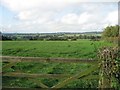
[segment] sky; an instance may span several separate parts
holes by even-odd
[[[83,2],[80,0],[0,0],[0,30],[4,33],[42,33],[69,32],[82,32],[99,31],[103,31],[103,29],[107,26],[113,25],[117,25],[118,23],[118,4],[117,0],[109,0],[109,2],[104,2],[100,0],[93,0],[90,2],[89,2],[86,0]]]

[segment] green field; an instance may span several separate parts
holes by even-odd
[[[113,44],[102,41],[95,41],[83,40],[80,40],[76,41],[3,41],[2,44],[2,55],[13,56],[22,56],[29,57],[27,56],[33,57],[31,56],[36,57],[55,57],[72,58],[95,58],[96,56],[96,52],[99,47],[105,46],[109,46],[113,45]]]
[[[52,57],[74,58],[96,58],[98,48],[102,47],[103,46],[113,46],[113,44],[102,41],[95,41],[83,40],[80,40],[76,41],[3,41],[2,44],[2,54],[5,56],[16,56],[35,57]],[[73,63],[69,64],[65,63],[34,63],[36,62],[30,63],[26,63],[23,62],[16,64],[14,67],[4,71],[5,72],[20,72],[29,73],[48,74],[68,74],[72,75],[76,73],[81,72],[90,68],[91,64],[85,64]],[[14,87],[23,87],[40,88],[39,85],[34,82],[34,83],[30,80],[26,78],[5,77],[4,77],[3,78],[3,86]],[[67,85],[64,86],[64,88],[97,88],[98,84],[98,79],[86,80],[77,79]],[[35,78],[35,80],[39,80],[43,82],[44,84],[49,86],[50,87],[58,83],[58,82],[63,80],[63,78],[57,79],[38,78]],[[96,71],[91,74],[98,75],[98,71]],[[7,63],[3,63],[3,67],[5,64]]]

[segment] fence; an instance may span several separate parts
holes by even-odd
[[[57,83],[59,84],[54,85],[51,87],[49,87],[41,82],[36,81],[33,79],[31,79],[32,81],[37,83],[42,88],[62,88],[67,84],[70,82],[75,81],[73,80],[80,78],[78,79],[83,79],[88,78],[86,79],[90,78],[88,79],[94,78],[99,79],[99,86],[97,87],[102,88],[111,88],[111,84],[112,71],[115,66],[110,63],[114,62],[115,56],[115,51],[110,52],[108,49],[103,49],[105,50],[100,51],[100,56],[99,56],[101,60],[85,59],[73,59],[57,58],[47,58],[31,57],[18,57],[6,56],[2,56],[2,62],[8,62],[8,64],[4,66],[3,65],[3,70],[2,75],[5,76],[19,77],[34,78],[32,77],[37,78],[37,77],[46,78],[67,78],[64,80]],[[79,72],[73,75],[67,74],[30,74],[26,73],[12,72],[4,72],[4,70],[5,70],[12,67],[13,66],[17,63],[19,63],[20,62],[46,62],[63,63],[88,63],[93,65],[88,69],[83,71],[84,72]],[[93,71],[97,70],[99,69],[100,71],[100,76],[96,75],[88,75]],[[113,55],[111,58],[111,54]],[[109,73],[110,71],[111,73]]]

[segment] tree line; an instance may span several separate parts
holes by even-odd
[[[104,29],[102,33],[102,36],[96,35],[82,34],[77,34],[77,35],[73,33],[74,34],[67,35],[69,34],[63,35],[65,34],[53,34],[55,33],[51,34],[46,34],[42,35],[38,34],[22,34],[24,35],[20,34],[22,35],[10,34],[2,34],[0,31],[0,40],[4,40],[2,41],[7,40],[39,40],[54,41],[67,41],[69,40],[74,41],[78,39],[85,39],[96,40],[100,40],[101,38],[107,41],[112,42],[116,42],[114,43],[118,42],[119,30],[119,28],[120,26],[118,25],[114,26],[108,26],[105,28]]]
[[[67,40],[76,41],[78,39],[84,39],[97,40],[101,39],[101,36],[95,35],[89,35],[85,34],[87,35],[83,34],[85,35],[81,34],[77,35],[76,34],[70,35],[66,35],[62,34],[64,35],[54,34],[46,35],[48,34],[42,35],[37,34],[31,35],[27,34],[29,35],[25,34],[27,35],[13,35],[15,34],[7,35],[1,34],[1,38],[3,41],[8,40],[14,40],[12,41],[17,40],[39,40],[44,41],[42,40],[51,41],[69,41]]]

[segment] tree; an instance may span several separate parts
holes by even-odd
[[[119,29],[120,26],[118,25],[114,26],[107,26],[104,30],[102,34],[102,38],[105,40],[109,41],[110,42],[118,43]]]
[[[117,25],[115,26],[107,26],[104,30],[102,34],[103,39],[104,38],[109,37],[118,37],[119,33],[119,26]]]

